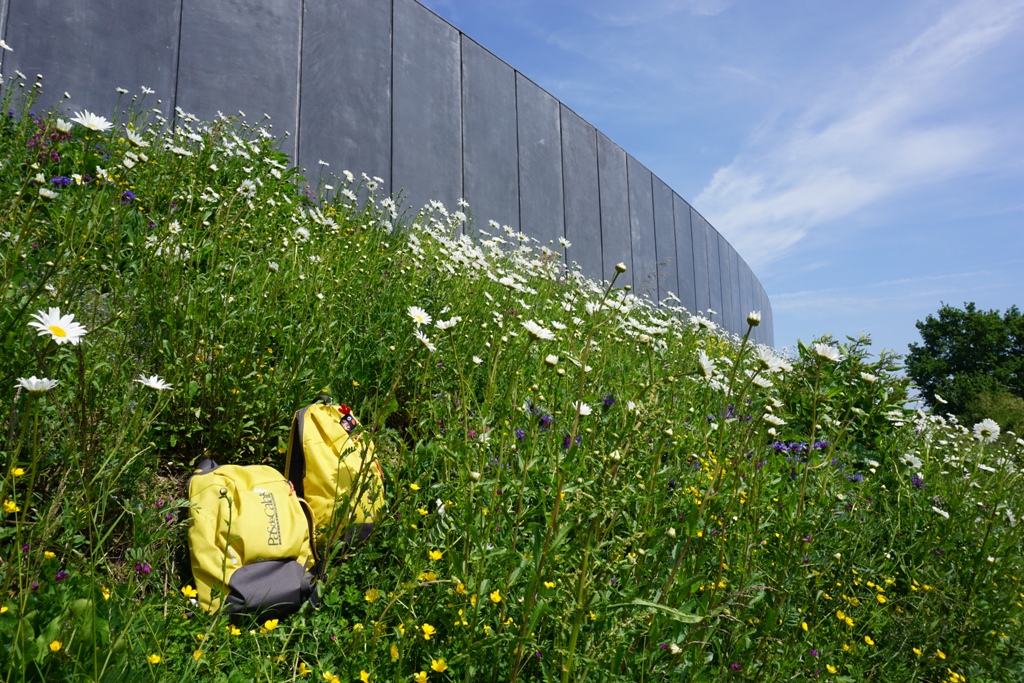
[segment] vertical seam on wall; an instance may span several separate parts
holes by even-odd
[[[301,103],[303,56],[304,42],[304,24],[305,0],[301,0],[299,10],[299,33],[297,63],[297,79],[295,113],[295,150],[294,157],[297,166],[301,163],[300,154],[301,126]]]
[[[520,143],[520,137],[519,94],[518,85],[520,76],[519,71],[513,68],[513,86],[516,141],[516,148],[515,152],[516,160],[517,204],[518,224],[515,228],[520,232],[524,232],[523,207],[522,166],[522,157]]]
[[[394,183],[394,120],[395,98],[395,0],[391,0],[390,9],[389,49],[390,57],[390,78],[388,99],[389,105],[389,146],[388,169],[388,189],[392,195],[397,195]]]
[[[0,17],[0,22],[3,22],[0,26],[0,38],[6,40],[7,29],[9,24],[9,20],[11,0],[6,0],[2,17]],[[6,50],[0,50],[0,68],[2,70],[6,55],[2,54]]]
[[[184,5],[185,0],[180,0],[179,5],[179,23],[177,37],[175,60],[174,89],[171,95],[171,107],[168,113],[168,119],[172,122],[176,120],[176,113],[179,87],[181,47],[183,38],[183,27]]]
[[[633,282],[633,289],[634,296],[638,296],[639,286],[637,282],[637,276],[636,265],[633,256],[633,241],[632,228],[633,222],[631,189],[630,182],[630,175],[629,154],[623,149],[626,179],[627,219],[627,232],[630,255],[630,262],[631,274],[630,278]]]
[[[465,35],[460,29],[458,35],[459,90],[459,145],[460,161],[459,165],[460,171],[460,199],[465,199],[466,193],[465,148],[465,80],[463,50]],[[462,234],[471,234],[468,220],[463,222]],[[457,211],[461,211],[462,207],[457,204],[453,208]]]
[[[654,275],[655,277],[655,289],[656,303],[660,303],[662,298],[660,290],[661,284],[661,279],[659,265],[659,257],[657,245],[658,244],[657,217],[657,210],[655,205],[654,184],[654,175],[652,171],[651,176],[651,190],[652,224],[654,235],[655,267]]]
[[[597,185],[598,215],[599,270],[599,281],[604,281],[605,267],[603,258],[604,250],[603,239],[604,219],[601,186],[601,156],[598,132],[595,126],[594,129],[595,155],[596,163]]]
[[[561,175],[562,185],[562,207],[563,211],[562,226],[562,235],[568,242],[568,233],[567,229],[568,217],[568,209],[566,201],[566,183],[565,142],[563,136],[563,117],[565,109],[562,103],[558,100],[558,108],[560,156]],[[568,253],[568,249],[559,244],[560,251],[562,255],[563,264],[567,267],[569,264]]]

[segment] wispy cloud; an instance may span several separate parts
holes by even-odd
[[[956,105],[971,92],[971,74],[983,66],[981,57],[1005,40],[1020,34],[1024,17],[1024,0],[966,0],[950,9],[891,54],[851,75],[841,77],[825,92],[813,98],[803,110],[766,125],[732,163],[718,170],[694,202],[755,268],[783,256],[810,233],[878,201],[919,186],[940,182],[984,168],[1001,142],[981,116],[962,114]]]

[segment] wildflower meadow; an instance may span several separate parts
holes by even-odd
[[[228,117],[205,123],[180,110],[169,120],[153,110],[152,92],[121,93],[111,113],[33,110],[34,83],[18,74],[3,82],[0,133],[0,673],[4,680],[347,681],[1024,681],[1022,441],[990,421],[968,426],[910,405],[896,355],[872,352],[869,339],[815,339],[787,356],[747,340],[760,314],[747,316],[748,336],[731,336],[717,327],[715,314],[637,299],[626,287],[581,276],[568,241],[545,244],[458,207],[431,204],[415,214],[378,190],[381,180],[326,166],[300,172],[263,126]],[[283,467],[292,414],[322,392],[351,407],[384,466],[387,506],[368,542],[327,548],[319,605],[279,620],[235,619],[198,610],[188,565],[186,482],[198,460]]]

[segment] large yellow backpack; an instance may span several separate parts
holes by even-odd
[[[227,613],[258,614],[273,618],[285,616],[295,611],[305,602],[316,603],[315,579],[316,551],[312,542],[313,526],[310,510],[285,477],[270,466],[219,466],[211,459],[203,459],[188,483],[190,525],[188,537],[192,568],[200,607],[209,613],[221,608]]]
[[[364,540],[372,533],[375,522],[385,505],[383,471],[375,456],[373,443],[358,432],[359,425],[349,408],[343,404],[332,406],[329,397],[319,396],[318,402],[297,411],[292,422],[285,472],[301,497],[308,502],[312,510],[317,543],[331,544],[340,537],[350,543]]]

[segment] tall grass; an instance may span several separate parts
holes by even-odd
[[[6,82],[0,131],[0,395],[7,414],[0,437],[1,668],[6,680],[450,680],[752,680],[1003,681],[1023,678],[1021,442],[1011,435],[989,442],[948,418],[906,409],[907,388],[893,355],[870,356],[868,340],[817,340],[789,358],[722,332],[706,317],[636,299],[616,282],[594,283],[564,264],[573,251],[479,221],[436,204],[408,217],[365,176],[302,177],[260,126],[228,119],[203,124],[182,111],[168,122],[135,100],[106,132],[66,123],[67,113],[32,113],[17,81]],[[353,408],[386,467],[388,509],[368,544],[337,548],[322,585],[322,604],[276,624],[229,623],[224,616],[195,613],[189,600],[183,488],[195,460],[282,465],[291,414],[323,390]],[[89,330],[78,344],[61,344],[29,327],[33,314],[55,306]],[[58,386],[34,393],[18,387],[30,375],[58,380]],[[162,392],[135,380],[155,374],[174,387]]]

